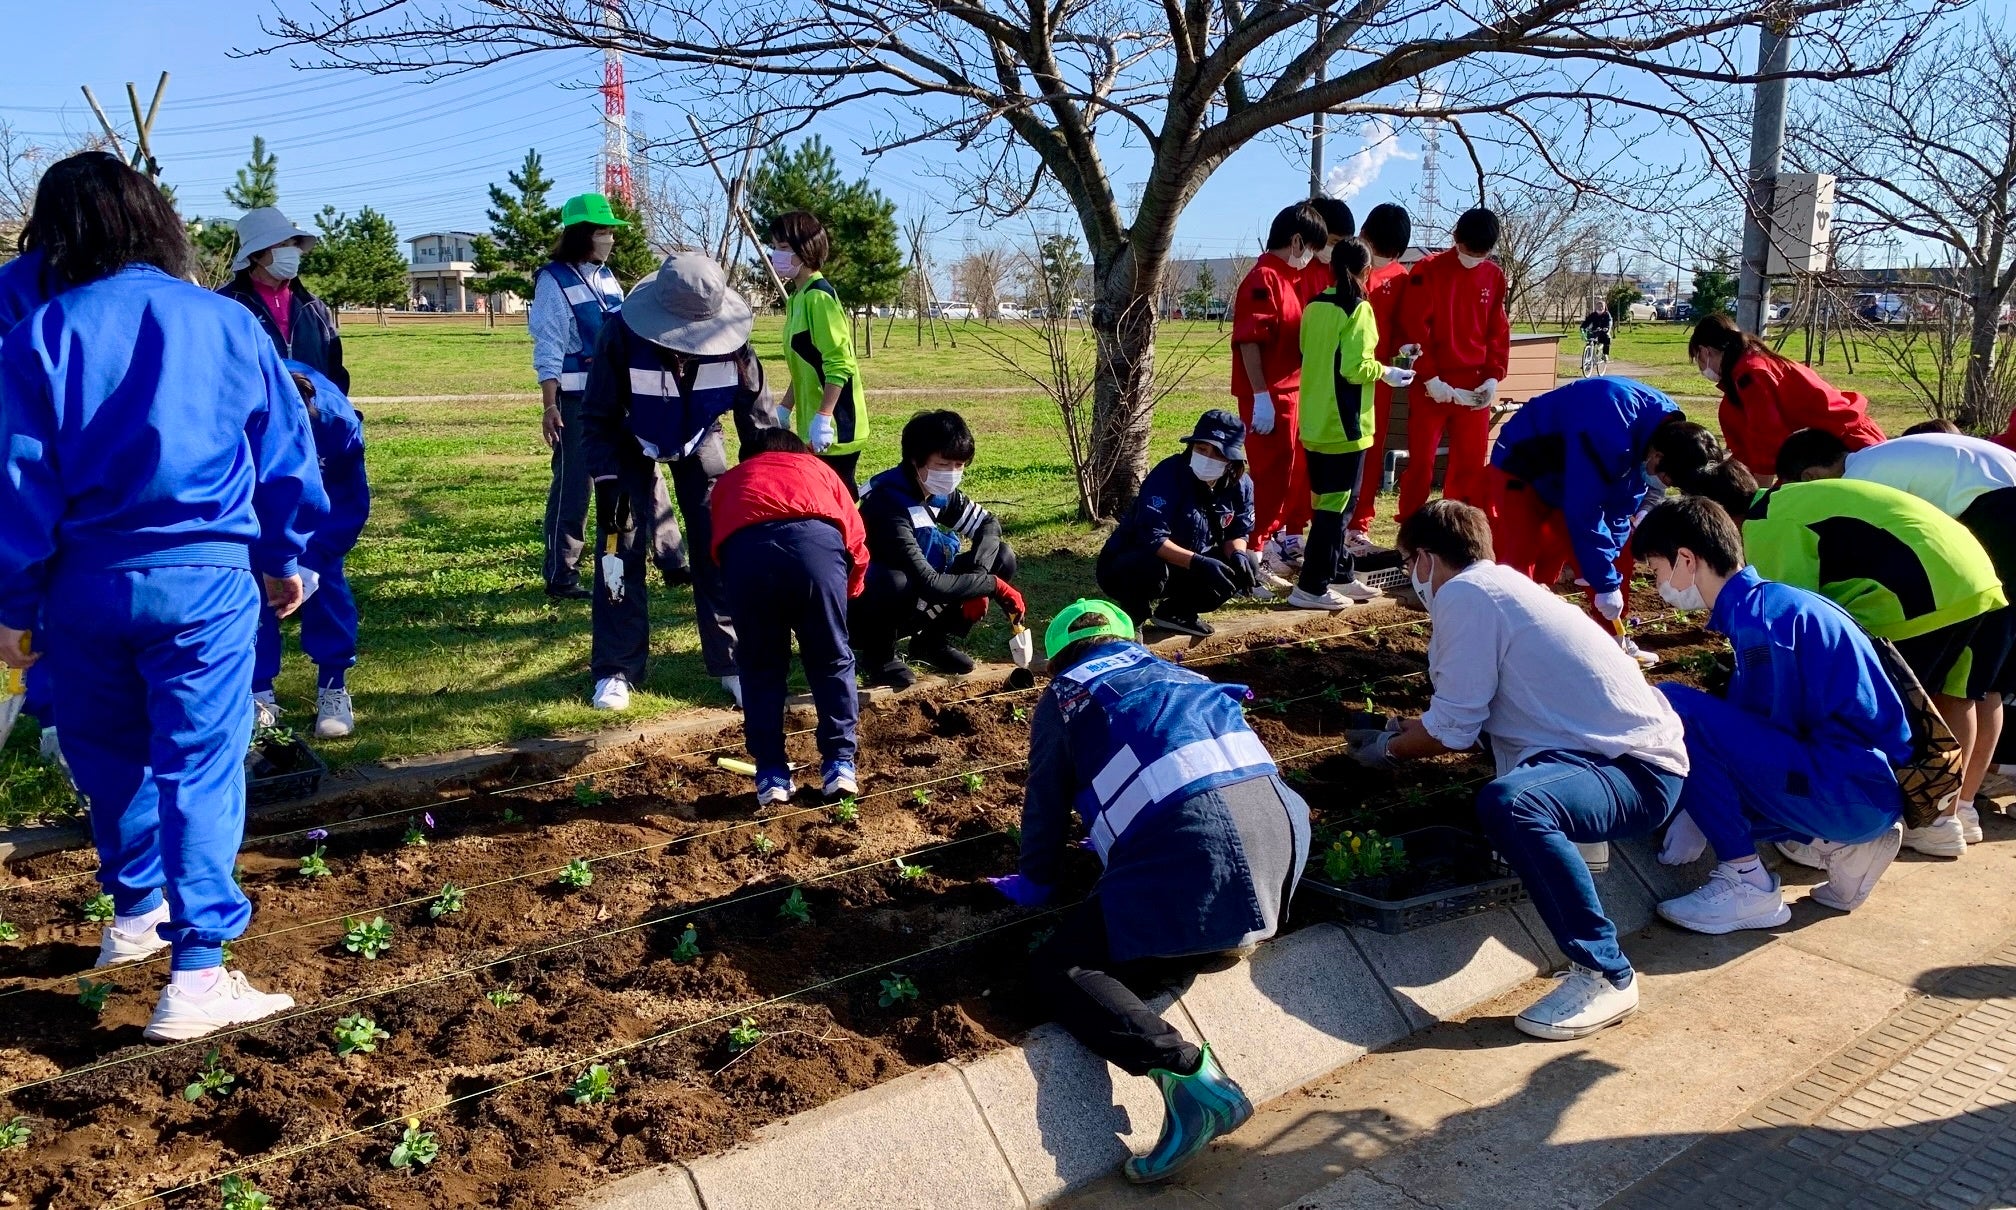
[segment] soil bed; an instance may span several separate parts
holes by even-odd
[[[326,878],[301,874],[312,818],[264,822],[240,860],[255,916],[233,959],[257,984],[294,995],[295,1014],[201,1043],[149,1048],[138,1035],[166,974],[159,962],[107,973],[113,988],[100,1014],[78,1003],[98,937],[82,906],[95,891],[88,853],[55,854],[17,864],[0,906],[20,938],[0,947],[0,1125],[20,1114],[34,1132],[26,1145],[0,1152],[0,1204],[59,1208],[120,1206],[242,1165],[280,1209],[555,1206],[627,1169],[724,1150],[763,1124],[930,1063],[1000,1047],[1040,1019],[1023,991],[1024,956],[1050,920],[1011,908],[977,879],[1014,869],[1027,724],[1036,694],[953,689],[882,705],[864,715],[859,820],[837,823],[809,796],[758,815],[749,782],[713,765],[715,753],[740,755],[739,732],[634,752],[634,768],[460,801],[362,802],[326,821]],[[1397,775],[1364,771],[1343,755],[1341,733],[1357,711],[1420,711],[1428,697],[1425,618],[1395,609],[1315,621],[1293,640],[1209,643],[1186,654],[1199,673],[1251,686],[1253,724],[1316,812],[1319,840],[1345,827],[1400,832],[1425,823],[1471,824],[1468,790],[1485,772],[1476,757],[1447,757]],[[1689,662],[1658,674],[1697,680],[1716,644],[1663,615],[1642,626],[1640,643]],[[411,1174],[388,1169],[398,1120],[416,1112],[440,1142],[440,1160]],[[391,1035],[373,1055],[336,1056],[330,1030],[349,1014],[365,1014]],[[616,1087],[609,1103],[575,1106],[565,1090],[595,1060],[612,1065]],[[371,962],[344,949],[345,919],[391,925],[392,948]],[[228,1095],[184,1099],[212,1044],[235,1081]],[[1073,854],[1069,901],[1091,888],[1096,859]],[[447,883],[466,889],[462,909],[434,918],[429,904]],[[573,858],[589,860],[593,884],[571,890],[555,880]],[[167,1196],[169,1206],[216,1206],[215,1184]],[[901,972],[919,996],[883,1005],[883,981]],[[746,1015],[765,1037],[738,1051],[726,1033]],[[810,923],[779,915],[797,883]],[[702,952],[686,962],[677,949],[690,921]],[[793,759],[817,763],[808,734],[791,739]],[[553,771],[516,769],[519,784]]]

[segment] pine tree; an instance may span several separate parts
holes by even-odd
[[[278,205],[279,197],[277,185],[277,157],[269,154],[262,136],[254,136],[250,161],[236,173],[236,184],[224,191],[224,199],[231,205],[245,211]]]
[[[378,308],[403,304],[409,295],[408,266],[393,223],[374,208],[365,206],[345,226],[346,253],[344,271],[349,283],[350,302]]]
[[[635,207],[618,196],[609,197],[612,210],[617,217],[625,220],[629,226],[614,228],[615,242],[607,265],[627,291],[641,277],[658,270],[662,260],[652,249],[650,234],[644,217]]]
[[[844,181],[831,149],[815,136],[787,152],[780,144],[771,146],[758,166],[750,184],[749,203],[759,235],[775,217],[794,210],[806,210],[818,218],[827,231],[833,248],[823,271],[848,306],[857,307],[893,301],[903,283],[908,265],[899,245],[894,204],[870,186],[865,177],[851,185]]]
[[[534,271],[544,263],[562,231],[561,210],[547,202],[555,182],[545,176],[538,151],[529,149],[519,170],[509,174],[508,181],[516,196],[495,184],[488,187],[492,206],[486,213],[492,223],[492,232],[474,238],[475,269],[486,276],[469,284],[484,294],[512,293],[529,300],[535,294]]]

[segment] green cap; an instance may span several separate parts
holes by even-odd
[[[1135,625],[1125,612],[1109,601],[1093,598],[1081,598],[1057,614],[1047,628],[1045,635],[1045,657],[1053,661],[1068,645],[1089,637],[1107,636],[1130,641],[1135,638]],[[1078,625],[1094,614],[1104,618],[1085,625]]]
[[[598,192],[577,195],[566,200],[562,212],[563,226],[571,226],[577,223],[586,222],[607,227],[622,227],[630,224],[615,215],[606,196]]]

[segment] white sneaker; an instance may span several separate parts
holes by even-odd
[[[278,706],[274,690],[253,693],[252,698],[255,720],[255,728],[263,729],[277,727],[283,712]]]
[[[230,1026],[252,1022],[292,1008],[296,1002],[289,995],[260,992],[251,986],[241,971],[225,971],[210,994],[200,996],[187,993],[171,984],[163,990],[143,1035],[149,1041],[162,1042],[184,1041],[204,1036]]]
[[[1656,859],[1663,865],[1678,866],[1691,864],[1702,856],[1708,847],[1705,836],[1686,810],[1677,811],[1669,826]]]
[[[1343,545],[1346,552],[1354,558],[1363,558],[1381,550],[1371,539],[1368,531],[1354,528],[1346,531],[1343,540]]]
[[[169,909],[165,902],[161,906],[139,918],[136,927],[130,930],[122,930],[109,923],[102,931],[100,950],[93,968],[100,968],[150,957],[168,948],[170,943],[159,936],[157,928],[169,920]]]
[[[1270,542],[1262,554],[1261,565],[1263,572],[1274,580],[1279,580],[1291,586],[1299,570],[1296,566],[1290,564],[1278,554]]]
[[[1829,877],[1827,881],[1814,887],[1809,897],[1823,906],[1845,912],[1852,911],[1866,901],[1882,875],[1898,855],[1902,838],[1902,825],[1896,825],[1874,840],[1852,845],[1819,840],[1799,847],[1808,855],[1817,857]]]
[[[349,736],[354,732],[355,726],[351,694],[345,689],[326,688],[318,690],[317,717],[314,734],[319,738],[341,738]]]
[[[1572,1040],[1585,1037],[1623,1020],[1637,1010],[1639,1003],[1637,980],[1620,989],[1598,971],[1573,964],[1558,980],[1557,986],[1540,1000],[1519,1014],[1514,1021],[1515,1027],[1528,1035],[1548,1040]]]
[[[1336,585],[1332,585],[1321,594],[1310,593],[1298,586],[1293,589],[1287,598],[1287,603],[1291,608],[1337,612],[1351,608],[1354,603],[1351,599],[1339,593]]]
[[[1248,598],[1259,601],[1272,601],[1278,593],[1292,589],[1292,583],[1270,572],[1265,565],[1265,560],[1259,552],[1247,551],[1246,555],[1254,576],[1255,583],[1247,593]]]
[[[598,680],[590,703],[594,709],[604,711],[623,711],[628,709],[630,704],[630,687],[627,679],[619,675]]]
[[[1965,854],[1967,842],[1962,828],[1956,816],[1948,815],[1940,817],[1934,824],[1919,828],[1907,828],[1903,834],[1903,846],[1925,855],[1944,858],[1958,858]]]
[[[1285,566],[1299,569],[1304,559],[1303,538],[1298,534],[1277,533],[1266,542],[1266,553]]]
[[[1827,842],[1775,841],[1775,846],[1786,859],[1803,867],[1821,870],[1826,869],[1826,858],[1819,846]]]
[[[1348,581],[1333,583],[1330,587],[1330,591],[1355,602],[1362,603],[1379,599],[1384,595],[1381,590],[1362,581],[1354,579]]]
[[[1657,666],[1660,661],[1660,657],[1639,647],[1629,636],[1621,636],[1619,642],[1623,651],[1637,662],[1641,668],[1648,670]]]
[[[1972,805],[1965,805],[1957,808],[1956,818],[1964,840],[1968,845],[1982,843],[1985,839],[1978,809]]]
[[[1662,902],[1656,907],[1659,916],[1680,927],[1697,932],[1716,935],[1742,930],[1779,927],[1789,922],[1791,914],[1784,902],[1777,880],[1773,875],[1769,889],[1760,889],[1750,884],[1726,862],[1711,871],[1708,882],[1695,892]]]

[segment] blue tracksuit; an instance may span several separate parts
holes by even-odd
[[[0,344],[0,625],[23,630],[44,617],[66,756],[84,798],[101,858],[100,879],[122,915],[147,911],[167,892],[175,967],[198,970],[221,961],[220,943],[243,933],[252,909],[232,877],[244,825],[244,757],[251,738],[250,686],[261,593],[255,574],[291,576],[326,503],[300,398],[270,342],[242,306],[144,265],[68,290],[36,311]]]
[[[45,260],[39,250],[31,250],[0,265],[0,338],[49,297],[49,284],[41,276]],[[49,670],[42,661],[26,673],[26,713],[33,716],[46,728],[54,725],[53,702],[50,695]]]
[[[321,373],[301,362],[285,361],[287,370],[306,376],[317,390],[310,427],[329,506],[327,515],[309,539],[300,564],[320,576],[320,587],[299,609],[301,647],[318,669],[318,687],[343,687],[345,672],[357,662],[358,613],[345,570],[345,559],[355,545],[368,518],[370,508],[362,420],[343,392]],[[280,620],[271,609],[263,611],[255,664],[254,691],[270,690],[280,671],[282,652]]]
[[[727,605],[738,637],[737,666],[742,679],[746,743],[761,776],[785,776],[788,771],[783,723],[793,634],[797,635],[806,677],[816,708],[815,740],[825,766],[856,762],[858,699],[847,626],[850,558],[845,538],[831,522],[813,517],[760,522],[736,530],[723,541],[720,561]]]
[[[1600,377],[1574,381],[1531,399],[1505,423],[1491,454],[1492,465],[1528,485],[1549,507],[1561,511],[1579,570],[1596,593],[1618,589],[1622,583],[1616,564],[1629,538],[1632,520],[1644,502],[1649,484],[1643,466],[1652,434],[1678,406],[1662,392],[1628,378]]]
[[[1903,800],[1892,768],[1911,757],[1909,729],[1903,701],[1884,672],[1869,638],[1839,606],[1815,593],[1763,579],[1748,566],[1727,582],[1713,608],[1707,627],[1728,637],[1737,663],[1725,700],[1673,683],[1659,685],[1684,722],[1691,769],[1679,800],[1724,860],[1744,857],[1763,841],[1821,839],[1851,844],[1872,840],[1900,819]]]

